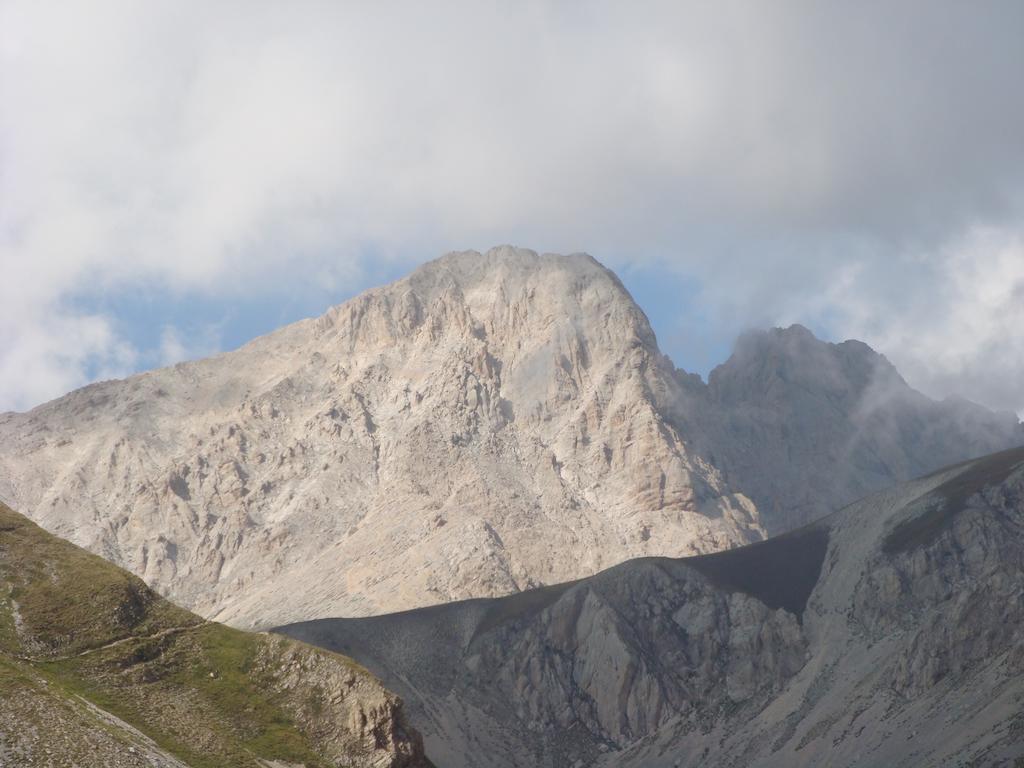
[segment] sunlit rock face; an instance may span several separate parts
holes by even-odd
[[[650,554],[679,555],[717,550],[764,537],[755,508],[745,496],[727,489],[717,469],[692,450],[666,414],[681,394],[673,368],[659,351],[647,319],[615,276],[588,256],[547,256],[505,247],[486,253],[452,253],[385,287],[371,290],[313,320],[295,323],[228,354],[85,388],[27,413],[0,416],[0,491],[48,528],[142,575],[149,583],[202,614],[244,626],[324,616],[375,613],[467,597],[495,595],[583,576],[631,557]]]

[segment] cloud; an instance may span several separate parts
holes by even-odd
[[[29,392],[34,398],[33,405],[51,396],[55,396],[83,383],[84,378],[109,378],[127,375],[135,364],[135,351],[117,339],[108,319],[101,316],[71,316],[37,315],[13,321],[4,313],[3,345],[0,357],[0,403],[20,404]]]
[[[220,351],[220,341],[217,327],[208,327],[186,338],[178,328],[172,325],[166,325],[161,329],[158,353],[155,361],[160,367],[173,365],[184,361],[198,359],[216,354]]]
[[[854,291],[836,301],[843,313],[840,326],[848,335],[869,339],[881,349],[889,349],[894,362],[907,377],[932,394],[939,396],[965,392],[977,399],[1024,415],[1024,392],[1021,385],[1024,368],[1024,343],[1021,338],[1024,327],[1024,233],[977,228],[931,257],[931,269],[936,273],[919,299],[898,303],[867,302]]]
[[[0,371],[21,370],[0,388],[0,407],[25,407],[98,375],[152,360],[161,351],[131,349],[119,317],[82,310],[82,299],[158,286],[171,302],[178,295],[272,298],[326,284],[350,294],[382,270],[399,270],[448,250],[510,242],[557,251],[587,250],[614,266],[648,264],[700,280],[709,334],[728,335],[744,326],[814,318],[830,333],[862,332],[909,368],[911,380],[939,391],[959,390],[1003,407],[1024,408],[1024,396],[990,384],[986,366],[1020,378],[1022,342],[1002,328],[965,276],[1006,272],[1024,223],[1024,102],[1014,97],[1024,70],[1024,5],[992,2],[984,12],[960,3],[752,3],[551,4],[87,3],[62,5],[6,0],[0,17]],[[951,317],[931,298],[940,293],[961,308]]]

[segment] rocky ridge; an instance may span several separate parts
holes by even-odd
[[[406,696],[435,759],[455,768],[478,766],[602,766],[664,768],[691,766],[925,766],[1009,764],[1024,757],[1024,546],[1024,448],[965,463],[872,496],[799,531],[726,552],[681,560],[650,558],[632,561],[589,578],[495,600],[475,600],[382,617],[312,621],[280,628],[280,632],[355,656]]]

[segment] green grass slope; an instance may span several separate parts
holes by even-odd
[[[366,671],[344,657],[275,636],[247,633],[206,621],[162,599],[137,578],[95,556],[49,534],[0,503],[0,765],[82,765],[217,768],[277,765],[328,766],[426,766],[419,735],[406,725],[399,700]]]

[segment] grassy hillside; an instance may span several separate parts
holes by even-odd
[[[0,503],[0,764],[34,765],[189,766],[193,768],[264,767],[271,761],[308,766],[426,766],[419,738],[404,722],[400,702],[367,672],[344,657],[281,638],[242,632],[203,620],[155,595],[142,581],[99,558],[50,535]]]

